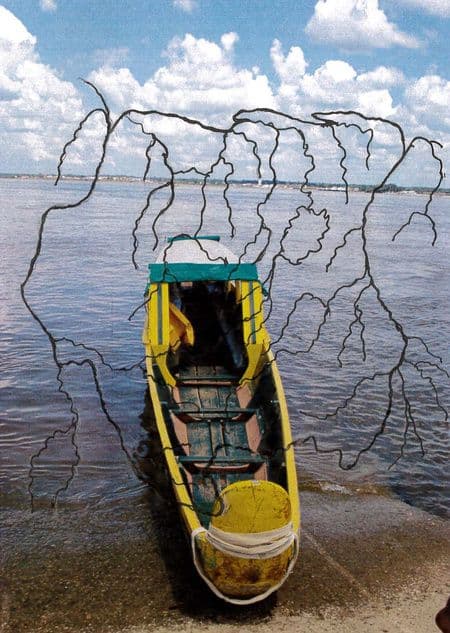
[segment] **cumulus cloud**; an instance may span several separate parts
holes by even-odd
[[[298,46],[293,46],[285,57],[283,53],[281,42],[276,38],[273,42],[270,52],[272,61],[276,72],[284,84],[294,84],[298,82],[305,73],[307,65],[302,49]]]
[[[445,141],[450,140],[448,105],[450,101],[450,82],[433,74],[411,80],[406,78],[398,68],[378,65],[359,70],[344,59],[329,59],[319,66],[311,67],[301,47],[293,45],[286,53],[279,39],[273,41],[270,52],[276,79],[272,82],[256,67],[250,68],[239,67],[234,56],[238,35],[233,32],[223,34],[217,43],[188,34],[171,40],[163,54],[163,63],[145,82],[138,81],[127,65],[127,49],[98,50],[93,56],[99,66],[88,77],[104,95],[113,112],[118,113],[130,108],[180,113],[222,127],[230,125],[230,116],[240,109],[271,108],[307,119],[312,112],[332,110],[356,110],[373,117],[385,117],[401,121],[410,136],[419,133]],[[55,70],[40,61],[36,39],[11,12],[0,6],[0,141],[2,148],[0,171],[41,171],[54,169],[61,149],[86,111],[77,87],[61,78]],[[216,150],[211,135],[174,119],[155,117],[145,121],[146,129],[158,130],[171,146],[171,159],[175,148],[184,169],[191,160],[203,160]],[[135,126],[133,137],[113,138],[111,147],[115,152],[107,166],[131,172],[146,141]],[[102,119],[100,115],[83,131],[79,143],[72,147],[70,159],[78,170],[86,168],[86,160],[98,151]],[[320,145],[320,151],[325,158],[330,147]],[[128,133],[130,125],[125,122],[122,134]]]
[[[193,11],[197,6],[197,4],[196,0],[173,0],[173,6],[185,12],[189,13]]]
[[[20,86],[14,74],[14,69],[25,59],[34,57],[34,48],[36,40],[16,17],[4,7],[0,6],[0,100],[9,99],[17,95]]]
[[[8,10],[0,5],[0,99],[9,99],[19,95],[21,84],[17,76],[17,71],[25,61],[33,61],[37,58],[34,49],[36,42],[36,38],[30,34],[24,25]]]
[[[450,17],[450,0],[399,0],[400,4],[402,4],[414,8],[419,9],[431,14],[443,17]]]
[[[420,44],[416,38],[399,30],[396,25],[388,21],[387,16],[378,4],[378,0],[318,0],[312,17],[305,28],[305,32],[312,38],[347,49],[362,48],[388,48],[394,45],[411,48],[417,48]]]
[[[82,111],[82,103],[75,88],[71,83],[61,80],[53,69],[40,62],[36,49],[36,39],[10,11],[0,6],[0,139],[2,147],[3,171],[8,171],[10,165],[23,162],[24,158],[39,161],[53,157],[66,139],[75,117],[79,117]]]
[[[311,74],[306,74],[299,85],[298,95],[296,100],[300,102],[304,99],[308,105],[307,106],[310,110],[312,104],[327,107],[334,103],[337,106],[348,106],[351,99],[355,104],[354,80],[357,74],[351,65],[343,61],[337,60],[330,60],[318,68]]]
[[[172,40],[164,54],[165,63],[143,84],[137,81],[128,68],[101,67],[88,77],[98,86],[117,113],[125,108],[152,109],[183,114],[222,126],[228,125],[229,118],[237,109],[271,107],[302,118],[309,117],[311,112],[333,110],[357,110],[368,116],[400,120],[409,136],[419,133],[435,136],[432,124],[437,125],[440,119],[447,125],[450,83],[437,76],[427,76],[412,82],[396,67],[376,66],[361,72],[343,59],[330,59],[318,67],[311,69],[300,46],[292,46],[286,54],[279,39],[273,41],[270,52],[277,79],[272,85],[257,68],[249,70],[237,67],[234,61],[234,47],[238,39],[236,33],[223,34],[219,43],[188,35]],[[145,129],[158,131],[176,151],[178,166],[186,167],[190,157],[200,161],[210,149],[209,141],[191,126],[188,130],[173,120],[158,121],[152,120]],[[375,151],[381,166],[385,160],[386,147],[393,146],[397,149],[398,139],[380,129],[377,132],[378,147]],[[324,140],[316,140],[316,149],[325,161],[330,152],[328,135]]]
[[[405,80],[403,73],[399,69],[382,66],[379,66],[373,70],[360,74],[357,78],[358,82],[364,83],[369,86],[378,86],[391,87],[401,85]]]
[[[57,7],[56,0],[40,0],[40,6],[42,10],[50,12],[56,11]]]
[[[358,95],[358,103],[357,110],[363,113],[368,113],[372,116],[384,117],[385,118],[392,116],[395,112],[392,97],[387,89],[379,89],[377,90],[371,90],[363,92]]]
[[[277,97],[279,106],[283,109],[305,114],[321,109],[340,108],[360,110],[371,116],[391,116],[396,112],[389,89],[400,85],[404,80],[403,74],[395,68],[378,67],[371,71],[359,74],[351,64],[342,60],[328,60],[311,73],[307,73],[307,64],[302,50],[298,47],[293,47],[288,54],[284,55],[280,42],[276,40],[272,43],[271,54],[273,64],[280,81]]]
[[[173,111],[191,115],[205,117],[210,120],[221,120],[241,108],[275,106],[275,99],[266,76],[259,73],[257,69],[250,70],[237,68],[233,62],[234,46],[238,39],[236,33],[226,33],[221,38],[220,44],[188,34],[181,38],[173,38],[164,54],[168,62],[161,67],[142,85],[135,80],[129,70],[101,68],[90,74],[89,78],[112,100],[114,108],[121,109],[127,103],[129,107],[144,109],[155,107],[167,111]]]
[[[20,56],[30,54],[36,43],[36,38],[30,34],[21,21],[12,13],[4,7],[0,5],[0,49],[2,56],[1,61],[3,66],[7,60],[6,56],[12,54],[20,53]],[[11,51],[9,47],[13,47]]]
[[[317,69],[312,75],[306,75],[302,83],[302,91],[309,101],[316,105],[323,105],[327,107],[336,107],[363,111],[369,116],[381,116],[385,117],[392,116],[395,111],[389,89],[383,88],[373,89],[373,83],[365,81],[359,77],[355,69],[348,63],[340,60],[330,60]]]
[[[278,40],[274,40],[271,49],[271,56],[275,71],[280,80],[278,99],[281,108],[301,110],[305,113],[323,108],[337,107],[351,109],[363,108],[365,112],[375,116],[388,116],[394,113],[393,103],[388,88],[397,84],[402,80],[402,75],[398,70],[379,67],[372,71],[358,75],[352,65],[342,60],[329,60],[311,73],[307,73],[307,63],[301,47],[292,47],[287,55],[284,55],[281,44]]]
[[[406,98],[409,108],[417,123],[424,126],[430,130],[442,129],[444,125],[448,134],[450,131],[450,113],[449,109],[450,99],[450,82],[436,75],[428,75],[420,78],[412,83],[407,89],[405,93]]]
[[[225,51],[232,51],[239,38],[237,34],[233,32],[228,32],[230,33],[226,33],[221,36],[221,43]]]
[[[109,66],[104,66],[93,72],[88,77],[107,98],[111,106],[118,112],[126,108],[147,109],[156,106],[157,98],[157,92],[152,82],[148,82],[142,86],[134,77],[128,68],[122,68],[116,69]]]

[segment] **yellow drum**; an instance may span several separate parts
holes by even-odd
[[[261,599],[278,589],[292,569],[298,552],[298,538],[292,527],[291,518],[291,503],[287,492],[281,486],[266,480],[246,480],[231,484],[222,490],[214,505],[208,530],[201,528],[193,534],[194,558],[198,571],[213,591],[222,598],[234,603],[247,604]]]

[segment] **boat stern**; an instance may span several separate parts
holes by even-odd
[[[226,601],[236,604],[249,604],[263,600],[282,585],[293,568],[298,552],[298,535],[293,526],[291,504],[287,492],[281,486],[269,481],[248,480],[232,483],[221,492],[214,505],[209,527],[196,530],[192,537],[193,554],[197,570],[213,592]]]

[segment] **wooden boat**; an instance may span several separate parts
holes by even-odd
[[[150,278],[147,290],[147,315],[143,336],[146,353],[148,382],[157,426],[180,512],[191,541],[193,560],[200,575],[215,594],[231,603],[248,604],[264,599],[279,588],[293,568],[298,552],[298,536],[300,513],[294,454],[285,396],[264,323],[263,310],[263,290],[254,265],[243,263],[214,236],[192,238],[181,236],[169,240],[156,262],[149,265]]]

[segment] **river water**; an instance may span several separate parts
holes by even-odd
[[[371,271],[385,303],[410,339],[406,361],[393,378],[392,410],[382,434],[350,469],[359,452],[368,447],[379,433],[388,401],[387,373],[398,361],[402,344],[398,332],[381,309],[372,288],[362,293],[363,282],[338,292],[311,352],[307,353],[325,313],[319,301],[307,298],[296,304],[297,297],[309,292],[326,300],[360,274],[364,264],[359,235],[353,232],[327,272],[326,265],[346,231],[359,223],[369,195],[351,191],[348,205],[342,192],[314,191],[315,209],[328,209],[330,228],[323,240],[317,241],[325,228],[325,218],[302,211],[298,220],[290,221],[306,197],[296,189],[278,187],[266,205],[267,187],[231,186],[229,193],[236,233],[231,240],[228,212],[219,186],[208,186],[202,233],[219,233],[226,245],[250,262],[260,254],[259,270],[270,293],[266,313],[288,399],[301,486],[352,494],[374,491],[395,496],[434,514],[446,516],[450,508],[448,489],[449,425],[445,411],[450,408],[449,380],[450,362],[449,278],[448,255],[450,229],[449,196],[437,195],[429,209],[436,222],[439,237],[433,247],[430,222],[418,215],[393,243],[392,236],[413,211],[423,211],[428,197],[411,193],[379,195],[368,213],[367,242]],[[141,334],[144,311],[137,308],[143,300],[148,263],[156,258],[155,231],[164,245],[165,236],[198,229],[202,198],[199,186],[180,184],[172,207],[157,220],[157,214],[168,199],[165,190],[154,196],[137,232],[136,270],[132,261],[132,230],[151,186],[147,183],[101,182],[89,200],[80,207],[51,211],[46,222],[40,257],[24,290],[30,306],[57,344],[59,362],[73,361],[62,370],[60,390],[49,337],[23,304],[20,291],[36,246],[40,216],[50,205],[74,202],[87,193],[88,182],[68,180],[55,187],[47,180],[0,179],[1,272],[0,301],[0,507],[23,518],[32,508],[50,511],[52,504],[71,510],[127,503],[138,506],[148,487],[141,466],[150,442],[143,418],[146,391]],[[285,256],[294,261],[313,251],[299,266],[277,256],[282,241]],[[357,382],[378,373],[377,379],[365,381],[350,400]],[[64,391],[71,395],[76,416]],[[262,216],[266,227],[258,233]]]

